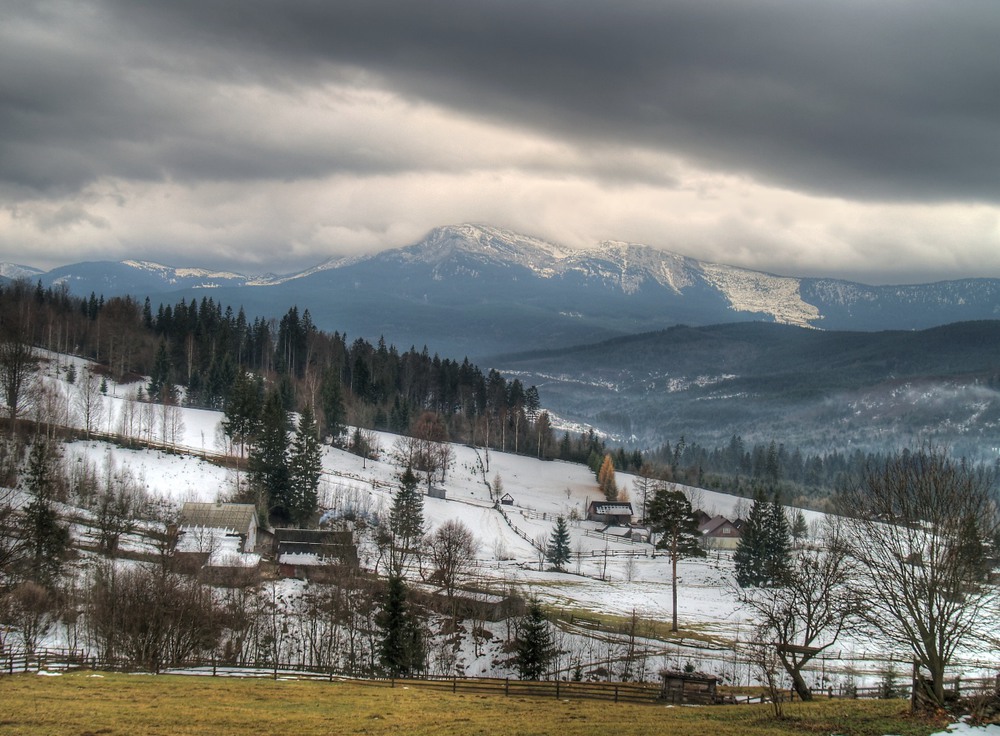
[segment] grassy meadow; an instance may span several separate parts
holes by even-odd
[[[397,683],[396,687],[359,683],[82,673],[51,677],[20,675],[0,677],[0,734],[63,735],[183,735],[244,736],[249,733],[340,734],[401,734],[421,736],[529,734],[647,736],[652,733],[668,733],[672,736],[733,736],[815,734],[927,736],[943,725],[909,718],[906,701],[830,701],[786,706],[786,719],[775,721],[768,706],[671,707],[660,705],[633,705],[596,701],[564,700],[443,693]]]

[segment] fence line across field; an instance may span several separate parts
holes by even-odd
[[[427,676],[412,678],[358,677],[329,668],[309,667],[287,664],[236,665],[212,660],[199,659],[164,667],[156,673],[184,676],[284,679],[288,680],[347,681],[371,686],[418,687],[453,692],[546,698],[603,700],[624,703],[664,703],[664,692],[659,682],[572,681],[556,679],[535,681],[506,678],[470,678],[454,676]],[[82,670],[143,672],[148,670],[124,665],[123,661],[110,661],[88,655],[82,651],[62,649],[43,649],[32,653],[11,651],[0,655],[0,674],[8,675],[36,672],[57,673]],[[847,685],[815,692],[815,698],[872,699],[910,696],[910,684],[901,684],[888,693],[884,686],[862,687]],[[947,689],[964,695],[997,694],[1000,689],[999,677],[981,678],[951,678],[946,681]],[[732,704],[762,703],[768,701],[765,695],[726,694],[717,701]],[[797,700],[794,691],[783,691],[782,699]]]

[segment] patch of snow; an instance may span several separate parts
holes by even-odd
[[[772,316],[776,322],[804,327],[812,326],[812,322],[821,318],[819,308],[804,301],[801,296],[799,279],[772,275],[718,264],[701,263],[702,271],[706,279],[726,296],[733,310],[767,314]]]

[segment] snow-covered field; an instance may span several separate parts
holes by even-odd
[[[671,609],[670,564],[648,544],[626,542],[600,533],[601,524],[579,520],[569,522],[574,557],[565,573],[546,571],[537,547],[550,538],[557,515],[582,520],[590,501],[602,499],[594,476],[585,466],[454,445],[454,461],[443,482],[433,482],[446,491],[446,499],[424,497],[424,512],[428,533],[450,519],[460,520],[474,532],[478,541],[476,576],[482,585],[498,590],[512,588],[581,618],[608,614],[657,622],[669,619]],[[169,422],[150,416],[144,436],[156,444],[170,444],[174,452],[157,449],[128,450],[97,440],[72,442],[66,450],[69,461],[128,468],[151,496],[179,507],[184,501],[213,501],[230,496],[235,486],[236,473],[211,463],[210,456],[224,450],[220,413],[180,407]],[[681,628],[693,634],[685,641],[660,646],[664,665],[690,662],[700,669],[719,672],[737,668],[731,652],[705,642],[705,638],[721,643],[745,639],[750,627],[733,596],[731,555],[714,552],[704,559],[682,561],[679,566],[679,616]],[[379,433],[380,460],[367,460],[331,447],[324,447],[321,507],[336,510],[346,508],[386,514],[402,468],[393,461],[394,435]],[[80,395],[87,367],[82,360],[50,355],[45,381],[62,398],[71,421],[81,427]],[[873,661],[885,655],[866,641],[844,641],[819,666],[852,676],[874,671]],[[98,430],[118,432],[134,407],[136,386],[108,384],[100,400]],[[738,515],[746,508],[747,500],[701,489],[686,489],[694,505],[711,514]],[[967,675],[980,676],[979,660],[993,661],[994,652],[966,652]],[[489,488],[497,476],[514,504],[497,508]],[[470,674],[488,673],[489,665],[468,653]],[[637,502],[632,476],[619,473],[618,482]],[[376,557],[373,546],[361,544],[362,563],[373,565]],[[69,361],[76,367],[77,379],[72,385],[64,379]],[[822,514],[805,511],[809,523],[820,521]],[[567,637],[586,635],[567,629]]]

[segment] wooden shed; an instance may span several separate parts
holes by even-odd
[[[716,691],[719,680],[716,676],[697,672],[687,672],[668,670],[664,670],[660,672],[662,680],[660,699],[673,704],[689,703],[698,704],[713,704],[718,702],[718,696]]]

